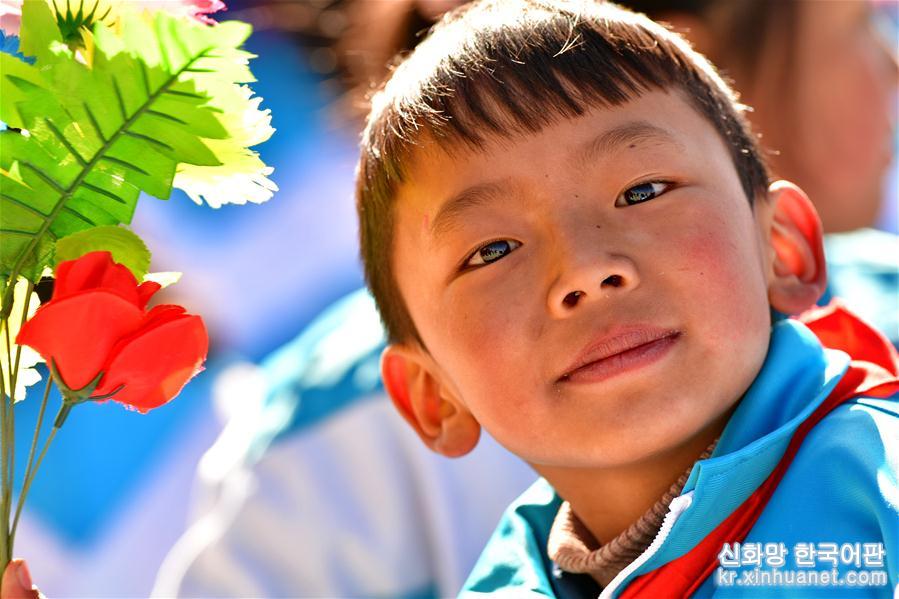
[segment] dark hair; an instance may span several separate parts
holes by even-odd
[[[391,343],[416,342],[425,347],[397,285],[391,265],[394,231],[394,197],[422,134],[429,134],[445,151],[460,147],[479,149],[489,137],[535,132],[558,120],[582,115],[592,107],[620,105],[652,89],[680,89],[698,111],[714,126],[726,144],[749,202],[766,191],[769,175],[735,95],[706,59],[694,52],[682,38],[645,17],[606,2],[575,0],[482,0],[449,12],[409,57],[399,64],[380,91],[372,99],[372,106],[362,138],[356,185],[361,251],[367,282],[377,304]]]

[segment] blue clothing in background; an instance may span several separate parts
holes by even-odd
[[[828,291],[818,304],[825,305],[834,297],[838,297],[855,312],[886,335],[895,346],[899,347],[899,236],[874,229],[861,229],[850,233],[832,234],[825,237],[825,253],[827,257],[828,279]]]
[[[369,293],[361,290],[336,303],[295,340],[280,349],[255,369],[243,369],[244,381],[223,375],[245,409],[234,414],[218,442],[205,454],[198,473],[202,492],[197,518],[166,559],[153,594],[158,597],[187,596],[444,597],[457,593],[505,507],[537,478],[534,473],[485,434],[472,454],[452,461],[429,451],[393,408],[382,387],[378,367],[385,336]]]

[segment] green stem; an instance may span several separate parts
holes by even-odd
[[[14,479],[15,453],[15,396],[21,360],[22,346],[14,344],[9,326],[9,317],[12,312],[14,293],[10,293],[10,301],[4,307],[4,317],[0,326],[4,332],[7,370],[6,374],[0,371],[0,393],[3,399],[3,420],[2,424],[3,438],[2,448],[3,468],[3,488],[0,497],[0,510],[3,520],[0,557],[0,572],[4,571],[12,556],[13,548],[13,536],[9,528],[12,505],[12,495]],[[28,317],[28,310],[34,285],[30,280],[27,283],[20,327],[24,325]],[[13,291],[17,281],[13,277],[11,287]],[[15,345],[14,360],[12,349]],[[9,396],[7,401],[7,391]]]
[[[11,301],[12,295],[10,279],[4,279],[2,287],[2,296],[0,296],[0,320],[6,321],[11,311],[11,306],[7,305],[7,301]]]
[[[5,340],[6,362],[8,370],[8,378],[3,382],[9,381],[9,387],[6,391],[9,397],[6,425],[4,431],[8,439],[4,460],[8,460],[6,472],[9,479],[5,479],[10,489],[14,479],[12,453],[14,450],[14,412],[13,408],[15,401],[15,384],[14,379],[15,373],[13,366],[10,336],[9,321],[8,317],[3,323],[4,338]]]
[[[39,436],[39,432],[42,426],[43,419],[49,396],[50,391],[52,384],[52,378],[48,377],[47,383],[45,386],[45,390],[42,398],[42,402],[40,407],[34,434],[31,445],[25,473],[25,477],[27,478],[32,469],[33,460]]]
[[[45,388],[30,449],[24,477],[26,481],[31,477],[31,472],[37,468],[34,464],[34,458],[40,431],[42,427],[43,420],[52,384],[52,377],[48,377]],[[18,519],[18,515],[24,502],[24,486],[23,493],[20,495],[16,512],[16,522]],[[15,524],[9,540],[10,554],[12,551],[15,532]]]
[[[59,428],[52,428],[39,456],[33,470],[23,483],[23,488],[19,498],[9,538],[9,543],[11,547],[14,542],[18,523],[28,492],[38,470],[49,447]]]
[[[9,399],[7,403],[7,391],[6,387],[7,375],[12,381],[12,372],[4,373],[0,367],[0,415],[0,460],[2,460],[2,471],[0,481],[0,516],[2,520],[0,527],[0,575],[4,572],[12,557],[11,553],[12,549],[10,530],[10,520],[13,476],[7,465],[11,463],[6,457],[13,451],[14,436],[12,417],[14,400],[13,396],[14,388],[9,391]],[[9,333],[8,320],[11,313],[14,293],[14,287],[18,278],[19,266],[17,265],[12,270],[3,287],[2,296],[0,303],[0,330],[6,331],[5,337],[9,346]],[[13,367],[8,360],[7,370]]]
[[[14,363],[9,358],[10,351],[9,346],[14,341],[10,339],[10,331],[7,319],[6,326],[6,340],[8,360],[6,364],[11,365],[9,394],[10,398],[9,409],[9,446],[9,498],[6,505],[5,520],[8,524],[12,503],[12,489],[15,478],[15,396],[18,380],[22,349],[21,345],[15,344],[15,358]],[[24,325],[28,318],[28,311],[32,292],[34,288],[34,283],[28,280],[26,284],[25,298],[23,303],[22,316],[19,325],[19,331]],[[13,535],[10,535],[8,551],[11,559],[13,548]]]
[[[7,358],[6,363],[9,370],[8,375],[9,387],[7,391],[9,398],[6,425],[4,432],[7,436],[6,452],[4,452],[4,460],[8,460],[5,471],[8,477],[6,478],[7,490],[11,497],[11,491],[14,480],[14,458],[13,454],[15,445],[14,430],[15,378],[16,373],[14,369],[12,357],[9,322],[9,317],[3,323],[5,345],[5,349]],[[8,521],[9,514],[5,513],[6,520]]]
[[[0,398],[2,405],[0,405],[0,445],[2,445],[2,477],[0,481],[0,516],[2,516],[2,526],[0,526],[0,572],[4,571],[11,558],[9,539],[9,517],[11,498],[11,484],[8,484],[6,455],[9,438],[7,434],[7,402],[5,384],[6,375],[0,367]]]
[[[23,310],[19,329],[20,331],[28,319],[28,313],[31,297],[34,287],[34,283],[28,280],[26,284],[26,289]],[[15,363],[11,372],[11,389],[14,394],[16,387],[18,380],[19,368],[22,350],[22,346],[15,344],[16,349],[15,354]],[[7,343],[9,343],[9,330],[7,327]]]

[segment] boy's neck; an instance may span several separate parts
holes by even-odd
[[[637,462],[612,468],[600,468],[590,469],[547,466],[532,464],[536,471],[548,481],[562,498],[570,503],[573,511],[601,545],[612,540],[648,511],[684,472],[695,463],[706,448],[720,435],[738,403],[694,436],[675,447]]]

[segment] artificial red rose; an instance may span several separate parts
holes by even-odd
[[[113,261],[109,252],[91,252],[77,259],[60,263],[57,269],[53,297],[24,324],[17,337],[17,343],[35,348],[50,365],[52,360],[64,385],[73,390],[80,390],[104,373],[91,397],[99,397],[115,392],[112,399],[144,413],[173,399],[191,378],[201,371],[208,351],[208,335],[200,316],[186,314],[183,307],[163,304],[146,311],[147,302],[161,286],[153,282],[139,283],[128,268]]]

